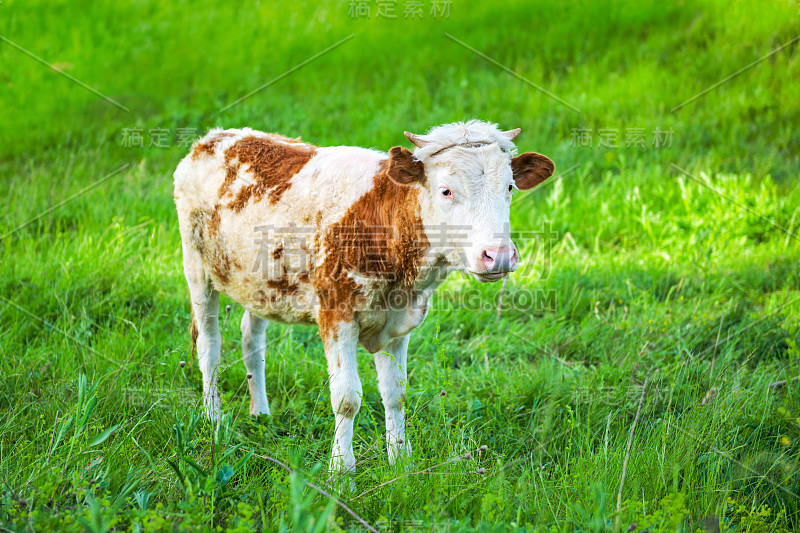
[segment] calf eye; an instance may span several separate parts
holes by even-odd
[[[509,184],[508,188],[508,192],[512,192],[513,190],[513,185]]]
[[[445,197],[452,197],[452,193],[449,189],[445,188],[441,189],[441,194]]]

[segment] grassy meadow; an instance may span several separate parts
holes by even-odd
[[[800,372],[800,8],[796,1],[723,0],[526,2],[280,2],[3,0],[0,8],[0,531],[359,531],[369,526],[382,531],[780,532],[800,530],[800,382],[791,381]],[[401,133],[474,117],[521,129],[519,149],[547,154],[557,165],[555,178],[513,200],[512,221],[526,265],[503,284],[480,285],[456,274],[440,289],[427,321],[411,335],[407,416],[414,463],[390,467],[386,458],[382,407],[370,354],[358,352],[365,399],[356,420],[354,485],[326,474],[333,428],[323,347],[315,328],[269,325],[266,370],[272,417],[250,418],[239,329],[242,307],[223,297],[223,420],[215,427],[202,420],[201,375],[189,352],[190,310],[172,195],[172,172],[194,138],[211,127],[247,127],[297,136],[318,145],[410,146]]]

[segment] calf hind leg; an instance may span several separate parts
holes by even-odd
[[[265,365],[266,331],[268,321],[253,315],[249,311],[245,311],[241,324],[243,360],[248,374],[248,384],[250,399],[250,415],[271,414],[265,388]]]
[[[184,271],[190,291],[191,303],[196,332],[196,345],[199,364],[203,379],[203,395],[206,414],[209,420],[217,420],[220,414],[221,404],[217,383],[220,361],[221,339],[218,320],[219,304],[219,293],[212,286],[204,271],[198,252],[184,245]]]

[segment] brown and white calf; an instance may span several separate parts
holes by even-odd
[[[356,466],[352,446],[353,420],[360,407],[362,392],[356,354],[359,343],[373,354],[386,415],[389,460],[410,452],[404,419],[409,333],[424,321],[432,293],[451,271],[463,270],[482,282],[501,279],[518,266],[518,252],[510,238],[509,215],[513,189],[530,189],[551,176],[555,165],[546,157],[532,152],[517,155],[513,141],[521,130],[501,131],[492,123],[474,121],[438,126],[425,135],[405,134],[416,150],[394,147],[388,153],[350,146],[318,147],[293,139],[249,129],[213,130],[196,143],[174,172],[174,192],[182,241],[184,271],[190,290],[193,321],[191,328],[203,377],[205,408],[209,419],[217,418],[221,407],[216,382],[220,363],[219,292],[226,294],[246,308],[241,325],[243,358],[249,377],[250,413],[269,413],[264,372],[267,322],[272,320],[288,324],[317,324],[326,354],[336,429],[330,468],[350,470]]]

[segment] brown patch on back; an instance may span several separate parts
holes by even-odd
[[[316,149],[297,140],[277,136],[261,137],[249,136],[239,140],[225,151],[225,164],[226,175],[218,193],[220,199],[226,196],[233,196],[226,206],[239,213],[251,200],[258,201],[267,193],[271,203],[277,203],[285,191],[291,187],[291,178],[301,170],[316,153]],[[230,190],[238,175],[240,169],[243,165],[247,165],[256,182],[243,185],[235,196]]]
[[[193,147],[191,155],[193,160],[199,159],[205,156],[215,156],[216,148],[220,141],[225,138],[234,136],[236,134],[229,132],[220,132],[202,142],[196,142]]]
[[[373,180],[373,188],[356,201],[348,210],[340,221],[329,228],[324,236],[326,255],[320,274],[315,276],[315,288],[320,299],[319,325],[322,333],[335,335],[335,324],[353,319],[356,308],[365,302],[361,287],[347,274],[354,271],[364,275],[382,280],[392,286],[410,287],[417,278],[422,258],[429,246],[429,241],[424,231],[419,213],[419,187],[412,185],[401,185],[389,176],[390,160],[384,160]]]

